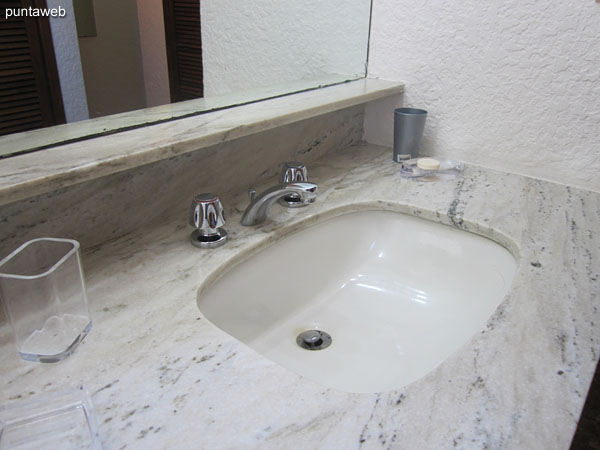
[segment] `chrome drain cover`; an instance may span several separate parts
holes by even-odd
[[[331,336],[327,333],[323,331],[319,330],[308,330],[303,332],[298,335],[296,341],[299,346],[305,349],[310,350],[321,350],[327,348],[331,344],[332,340]]]

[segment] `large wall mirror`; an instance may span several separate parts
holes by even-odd
[[[41,150],[57,145],[191,115],[364,77],[366,72],[371,0],[256,0],[249,2],[234,0],[6,0],[0,7],[0,158]],[[35,8],[59,11],[55,18],[30,17]]]

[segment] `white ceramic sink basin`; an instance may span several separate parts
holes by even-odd
[[[349,392],[378,392],[399,388],[422,377],[435,368],[481,329],[508,292],[516,269],[516,261],[506,249],[491,240],[443,225],[396,213],[380,211],[366,211],[336,217],[288,236],[237,265],[211,285],[201,288],[198,298],[199,309],[212,323],[268,358],[293,371],[329,387]],[[313,329],[326,331],[332,338],[331,346],[321,350],[306,350],[296,344],[298,333]]]

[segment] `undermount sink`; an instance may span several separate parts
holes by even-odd
[[[421,378],[440,364],[482,328],[509,291],[516,268],[515,258],[503,247],[489,239],[444,225],[397,213],[382,211],[365,211],[339,216],[303,229],[282,239],[238,264],[211,284],[202,287],[198,295],[198,308],[212,323],[266,357],[288,369],[331,388],[354,393],[370,393],[396,389]],[[319,350],[309,350],[298,345],[297,337],[306,330],[324,331],[331,336],[331,345]],[[319,336],[312,336],[313,342],[320,343]]]

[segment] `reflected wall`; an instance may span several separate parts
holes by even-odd
[[[288,83],[296,83],[302,80],[317,80],[339,75],[340,80],[364,76],[366,69],[367,46],[370,9],[370,1],[358,0],[347,1],[335,0],[325,2],[314,0],[300,2],[292,0],[259,0],[251,2],[240,2],[236,0],[210,0],[201,2],[202,35],[205,96],[221,95]]]

